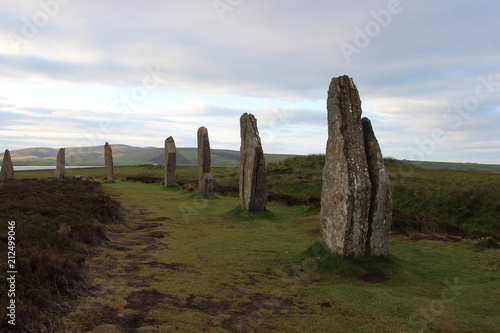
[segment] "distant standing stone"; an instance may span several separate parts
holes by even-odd
[[[267,190],[267,180],[266,165],[263,151],[255,117],[251,114],[244,113],[240,119],[240,133],[241,137],[240,156],[240,174],[239,187],[240,203],[243,208],[249,211],[265,211],[266,209],[268,191]]]
[[[361,101],[356,87],[351,78],[347,76],[342,76],[337,78],[333,78],[329,87],[327,100],[328,122],[328,137],[322,187],[321,210],[320,215],[324,240],[328,247],[334,252],[344,256],[359,256],[364,254],[366,249],[371,196],[371,186],[365,149],[361,119]]]
[[[65,170],[65,148],[61,148],[58,152],[57,157],[56,168],[55,175],[56,173],[56,178],[60,178],[60,179],[64,178]]]
[[[383,158],[379,144],[375,136],[370,120],[364,116],[362,121],[367,159],[369,172],[372,188],[371,205],[370,209],[367,245],[367,250],[373,255],[382,256],[387,256],[389,240],[390,228],[392,217],[392,203],[389,178],[386,172]]]
[[[107,141],[104,146],[104,154],[107,177],[107,180],[113,182],[115,181],[114,174],[112,151],[111,147]]]
[[[165,140],[164,163],[165,167],[164,168],[164,182],[165,186],[175,186],[176,184],[175,171],[176,173],[176,148],[174,139],[170,136]]]
[[[198,150],[198,187],[200,192],[206,195],[210,195],[214,192],[212,175],[211,174],[211,154],[208,133],[207,129],[204,127],[200,127],[197,134]]]
[[[6,149],[3,157],[3,161],[1,169],[1,178],[2,180],[6,180],[13,179],[14,177],[14,171],[13,164],[11,159],[10,150]]]

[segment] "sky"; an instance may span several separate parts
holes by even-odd
[[[257,118],[263,148],[266,153],[309,154],[325,153],[327,136],[326,96],[330,80],[343,74],[352,77],[359,91],[364,116],[370,117],[384,156],[400,159],[500,164],[500,19],[500,2],[493,0],[430,0],[310,1],[288,0],[144,0],[26,0],[20,1],[0,0],[0,150],[36,147],[73,147],[102,145],[106,142],[143,147],[163,147],[165,138],[172,135],[178,147],[195,147],[197,128],[207,126],[212,148],[238,150],[240,145],[239,117],[247,111]]]

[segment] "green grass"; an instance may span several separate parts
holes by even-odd
[[[268,168],[268,180],[270,189],[275,192],[280,193],[284,193],[299,196],[314,196],[321,197],[322,175],[322,171],[324,164],[324,155],[310,155],[303,157],[304,156],[295,157],[279,162],[270,164]]]
[[[425,240],[417,241],[398,236],[392,237],[389,258],[372,258],[344,259],[330,253],[318,240],[318,217],[302,206],[290,207],[270,203],[268,212],[248,213],[238,208],[238,198],[220,196],[211,199],[154,184],[118,182],[104,187],[126,207],[127,226],[111,226],[112,238],[118,247],[105,249],[90,264],[95,280],[102,285],[103,290],[99,297],[84,300],[80,311],[65,319],[67,326],[74,329],[80,325],[93,328],[93,332],[105,331],[120,323],[115,319],[141,314],[142,332],[236,332],[251,328],[250,332],[418,332],[422,331],[445,332],[473,332],[494,331],[500,323],[496,311],[499,305],[498,270],[498,250],[477,250],[472,241],[450,243]],[[141,295],[144,300],[154,298],[156,304],[145,313],[133,306],[131,295]],[[165,238],[153,237],[144,242],[139,241],[154,231]],[[96,327],[89,324],[90,317],[104,326]]]
[[[404,228],[412,227],[422,232],[454,231],[450,226],[456,226],[471,238],[478,238],[488,236],[495,236],[498,242],[500,234],[500,177],[498,173],[475,172],[471,171],[429,170],[420,168],[392,159],[386,159],[386,168],[391,180],[391,187],[395,212],[394,217],[394,225]],[[306,157],[297,157],[273,164],[268,167],[270,189],[276,192],[302,196],[321,196],[321,184],[324,155],[311,155]]]
[[[391,159],[386,159],[386,166],[391,182],[394,210],[394,226],[428,233],[447,232],[476,239],[483,237],[494,237],[496,242],[500,241],[500,174],[468,171],[432,170],[423,169]],[[322,170],[324,162],[324,155],[311,155],[292,158],[268,165],[268,180],[270,192],[303,197],[321,197]],[[163,177],[163,166],[143,165],[141,166],[115,167],[115,177],[119,180],[125,180],[127,176],[133,175],[157,177],[160,182]],[[212,171],[215,182],[237,189],[239,174],[238,168],[228,167],[213,167]],[[194,191],[197,177],[197,167],[177,167],[177,179],[191,182]],[[68,177],[79,174],[101,179],[105,177],[105,168],[95,168],[93,169],[69,169],[65,172]],[[16,173],[16,178],[35,177],[52,177],[55,171],[26,171]]]
[[[251,213],[239,209],[238,198],[219,195],[211,199],[180,188],[166,188],[160,185],[125,181],[130,175],[163,178],[163,168],[149,165],[114,168],[117,182],[103,184],[107,192],[124,205],[126,224],[108,226],[112,243],[97,252],[89,264],[92,280],[101,290],[94,296],[81,299],[79,310],[63,318],[64,332],[112,332],[137,327],[139,332],[476,332],[493,332],[498,328],[500,250],[496,238],[498,234],[500,179],[497,174],[469,172],[425,170],[389,159],[386,165],[392,184],[396,226],[437,234],[449,224],[464,229],[474,238],[455,242],[445,242],[391,235],[389,258],[342,258],[329,252],[320,241],[318,211],[305,206],[287,206],[269,202],[267,212]],[[318,196],[321,189],[322,156],[308,156],[272,164],[268,167],[270,190],[300,196]],[[214,179],[219,183],[237,184],[238,168],[213,168]],[[104,179],[104,168],[80,170],[67,170],[69,174],[89,175],[98,180]],[[196,182],[196,167],[179,167],[177,178]],[[53,171],[16,172],[16,177],[53,177]]]
[[[500,173],[500,165],[489,164],[467,163],[442,162],[419,161],[407,161],[416,166],[426,169],[449,170],[473,171],[488,172],[493,172]]]
[[[500,192],[500,174],[479,172],[432,170],[426,170],[402,164],[395,161],[389,161],[387,168],[390,176],[393,195],[394,208],[402,212],[413,212],[433,218],[438,225],[450,225],[459,227],[467,231],[469,237],[476,238],[486,236],[500,236]],[[407,222],[403,213],[395,222],[403,225]]]

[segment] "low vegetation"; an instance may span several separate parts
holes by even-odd
[[[435,170],[422,169],[411,164],[389,158],[386,162],[386,167],[390,177],[394,204],[394,214],[393,229],[405,233],[413,231],[432,235],[437,233],[483,240],[486,246],[497,246],[500,238],[500,174],[496,173],[468,171]],[[324,154],[294,157],[268,165],[268,177],[270,200],[291,205],[308,205],[318,208],[321,194],[322,169],[324,164]],[[162,184],[163,178],[163,166],[142,165],[130,167],[115,167],[115,175],[118,179]],[[217,191],[225,195],[238,196],[238,169],[233,167],[217,167],[212,170],[213,176],[217,184]],[[177,171],[178,185],[191,192],[196,191],[197,167],[180,167]],[[21,173],[25,177],[39,177],[52,176],[52,171],[32,171]],[[85,169],[86,176],[103,177],[102,169]],[[81,170],[74,169],[66,171],[69,176],[81,174]]]
[[[386,167],[390,178],[393,197],[394,213],[393,229],[406,233],[414,231],[430,234],[440,233],[460,237],[466,237],[476,239],[491,239],[491,247],[500,241],[500,174],[483,172],[456,171],[442,170],[427,170],[393,159],[386,159]],[[276,192],[302,196],[320,197],[321,191],[321,172],[324,162],[324,155],[312,155],[305,157],[297,157],[269,165],[269,175],[271,189]]]
[[[2,239],[0,254],[2,260],[0,264],[2,272],[8,271],[6,237],[8,221],[15,221],[15,255],[15,267],[18,273],[16,290],[17,302],[17,332],[50,332],[58,325],[60,313],[71,309],[71,301],[88,293],[90,285],[84,269],[87,258],[94,248],[107,240],[105,225],[121,221],[120,205],[101,191],[101,184],[94,182],[24,179],[4,182],[0,187],[0,196],[2,200],[0,208],[0,219]],[[0,331],[6,332],[6,283],[0,286],[1,301],[1,316]]]
[[[239,208],[236,195],[238,174],[237,168],[213,168],[213,175],[221,190],[227,194],[208,199],[196,193],[196,167],[178,167],[179,187],[167,189],[161,185],[163,171],[160,166],[119,167],[115,169],[116,183],[103,183],[104,190],[123,205],[124,223],[107,225],[108,246],[93,249],[93,256],[78,251],[74,260],[87,255],[87,276],[96,287],[94,294],[80,298],[78,309],[64,316],[60,332],[313,332],[329,331],[352,332],[493,332],[500,324],[496,313],[499,305],[498,273],[500,266],[498,243],[500,212],[500,178],[498,174],[470,172],[426,170],[391,159],[385,161],[391,179],[395,211],[389,258],[342,258],[330,252],[320,241],[318,206],[295,205],[290,199],[311,200],[320,196],[323,155],[312,155],[269,164],[268,174],[271,193],[287,200],[269,203],[268,212],[248,213]],[[104,178],[104,169],[68,170],[68,176],[77,174],[89,176],[98,181]],[[15,174],[17,178],[53,176],[53,171],[29,171]]]
[[[418,167],[426,169],[443,170],[468,171],[493,172],[500,173],[500,165],[485,164],[471,163],[444,162],[417,161],[406,161],[409,163]]]

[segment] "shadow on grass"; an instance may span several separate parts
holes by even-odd
[[[241,220],[262,219],[273,219],[275,216],[275,214],[269,210],[257,212],[249,211],[245,210],[242,206],[237,206],[228,212],[227,214],[233,217]]]
[[[215,193],[213,194],[204,194],[200,192],[195,192],[188,197],[194,201],[195,200],[214,200],[218,199],[217,195]]]
[[[161,189],[165,191],[177,192],[183,189],[178,185],[168,186],[164,186],[163,183]]]
[[[387,257],[381,256],[371,256],[367,255],[359,257],[343,257],[338,254],[334,253],[328,248],[324,242],[320,241],[316,241],[305,251],[298,256],[297,260],[302,262],[302,267],[306,266],[320,273],[333,273],[345,278],[355,278],[371,283],[380,283],[388,281],[391,275],[393,275],[397,269],[398,265],[395,258],[391,255]]]

